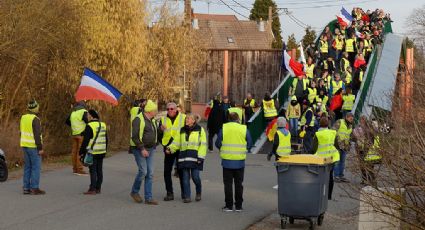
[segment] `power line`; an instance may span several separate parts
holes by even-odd
[[[234,12],[239,15],[247,19],[250,19],[248,17],[240,13],[234,9],[229,5],[222,0],[220,0],[221,2]]]
[[[279,8],[280,9],[293,9],[291,10],[298,9],[305,9],[322,8],[328,8],[337,6],[341,6],[341,4],[327,4],[325,5],[317,5],[309,6],[295,7]],[[371,2],[378,1],[380,0],[365,0],[363,1],[358,1],[351,3],[346,3],[343,5],[357,5],[362,3],[366,3]]]
[[[250,11],[252,10],[247,7],[234,0],[231,0],[241,7],[249,11]]]

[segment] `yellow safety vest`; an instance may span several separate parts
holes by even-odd
[[[87,110],[85,109],[78,109],[80,110],[73,111],[71,114],[70,118],[72,133],[72,135],[78,135],[82,133],[85,129],[86,128],[86,124],[83,119],[83,116],[86,111],[87,113]]]
[[[145,125],[144,115],[143,113],[139,113],[137,117],[140,119],[139,134],[139,139],[142,143],[142,141]],[[130,146],[135,147],[136,145],[133,141],[131,137],[132,133],[132,123],[131,125],[130,142]],[[152,123],[153,129],[155,130],[157,129],[155,120],[153,118]],[[155,137],[155,140],[157,140],[157,137]],[[156,134],[157,136],[157,133]]]
[[[332,161],[335,162],[339,161],[340,159],[339,153],[335,146],[334,147],[335,140],[337,133],[335,130],[331,130],[326,128],[320,130],[315,134],[317,138],[318,142],[318,147],[316,153],[313,155],[324,157],[332,157]]]
[[[328,53],[328,42],[323,40],[320,40],[320,52],[323,53]]]
[[[297,85],[299,80],[298,78],[294,78],[292,84],[292,92],[293,90],[292,94],[294,94],[296,90]],[[307,88],[307,81],[304,79],[302,79],[303,83],[303,90],[306,90]]]
[[[312,65],[306,65],[306,76],[309,78],[314,78],[314,72],[315,64],[310,64]]]
[[[337,83],[336,81],[332,81],[332,85],[333,89],[332,91],[332,95],[336,95],[335,94],[338,90],[342,88],[343,84],[343,82],[341,80]]]
[[[313,102],[317,95],[317,89],[315,88],[308,88],[308,93],[309,91],[308,95],[308,99],[310,103],[314,103]]]
[[[345,51],[348,52],[354,52],[354,44],[355,40],[351,38],[349,39],[347,39],[346,42]]]
[[[255,99],[251,99],[250,103],[249,104],[251,108],[254,108],[255,106]],[[246,98],[244,101],[244,106],[246,104],[247,100]]]
[[[93,137],[91,138],[87,147],[88,151],[95,155],[98,154],[106,154],[107,147],[106,144],[106,134],[107,130],[106,125],[104,122],[92,121],[94,122],[89,122],[88,124],[91,128],[93,133]],[[98,136],[94,144],[94,146],[93,144],[94,140],[96,137],[97,134]],[[98,134],[99,125],[100,123],[100,130]],[[92,145],[93,145],[93,149],[91,149]]]
[[[169,147],[172,152],[180,151],[180,154],[187,154],[183,157],[178,159],[178,162],[185,162],[183,161],[192,162],[197,162],[199,158],[205,159],[207,151],[207,144],[206,135],[204,130],[201,126],[201,131],[192,131],[190,134],[188,139],[186,139],[186,133],[183,132],[176,135]]]
[[[239,119],[239,123],[242,123],[243,117],[243,110],[241,108],[237,107],[232,107],[228,109],[229,115],[230,113],[234,113],[238,114]]]
[[[322,100],[322,105],[326,105],[328,101],[328,96],[324,96]],[[318,99],[322,99],[318,96],[320,95],[316,96],[316,102]]]
[[[26,114],[21,117],[20,124],[20,146],[23,147],[31,148],[35,148],[37,147],[35,141],[33,129],[32,123],[33,125],[33,120],[38,117],[34,114]]]
[[[223,124],[223,130],[222,128],[223,136],[222,145],[220,149],[220,157],[225,160],[246,160],[247,146],[246,136],[247,132],[247,126],[233,122]]]
[[[141,107],[136,106],[134,108],[133,106],[130,110],[130,121],[131,123],[138,114],[139,114],[140,108]]]
[[[370,148],[365,157],[365,161],[374,161],[381,160],[382,158],[382,156],[378,153],[380,148],[380,140],[379,136],[376,136],[374,139],[374,143],[372,147]]]
[[[342,109],[347,111],[351,111],[353,107],[355,99],[355,95],[351,94],[347,95],[343,95],[343,104]]]
[[[359,74],[359,79],[361,83],[363,81],[364,71],[361,70]]]
[[[372,47],[369,40],[365,39],[364,40],[364,46],[367,52],[372,52]]]
[[[166,146],[169,142],[170,140],[173,136],[173,138],[180,133],[181,128],[185,125],[185,121],[186,115],[179,112],[173,123],[172,122],[170,118],[166,116],[161,118],[161,124],[165,126],[166,128],[163,132],[163,137],[161,141],[161,145]]]
[[[293,118],[297,118],[297,119],[301,116],[300,111],[301,111],[300,109],[300,105],[298,104],[294,106],[289,103],[288,106],[288,116],[286,116],[290,119]]]
[[[342,141],[346,144],[349,145],[350,136],[352,132],[352,128],[349,129],[344,119],[341,119],[340,121],[340,125],[338,130],[337,131],[338,140],[341,141]]]
[[[352,76],[350,72],[346,71],[345,74],[345,80],[346,84],[350,84],[352,80]]]
[[[310,109],[312,108],[308,108],[303,114],[301,119],[300,124],[302,126],[306,125],[307,120],[305,116],[306,116],[307,111],[311,111],[312,113],[312,118],[310,124],[308,124],[308,126],[313,127],[314,127],[315,123],[315,119],[314,112]]]
[[[264,117],[269,118],[269,117],[273,117],[277,116],[277,110],[276,110],[274,101],[273,99],[269,101],[267,101],[263,100]]]
[[[342,50],[343,48],[344,41],[343,40],[335,39],[335,44],[336,50]]]
[[[279,144],[276,152],[279,157],[286,156],[290,155],[291,151],[291,135],[288,131],[288,135],[285,136],[280,130],[277,130],[277,132],[279,139]]]
[[[347,69],[350,65],[350,64],[349,60],[344,57],[342,59],[343,63],[343,67],[342,71],[345,72],[347,71]]]

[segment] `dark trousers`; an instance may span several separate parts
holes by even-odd
[[[90,184],[90,189],[91,191],[100,190],[103,180],[103,161],[105,154],[98,154],[100,155],[95,154],[94,156],[93,154],[93,163],[90,167],[89,165],[90,179],[91,183]]]
[[[167,193],[168,194],[173,194],[172,174],[172,170],[175,162],[178,160],[178,156],[179,152],[177,152],[173,154],[165,154],[164,161],[164,180]],[[179,178],[183,178],[182,177],[181,170],[177,169],[179,176]],[[182,190],[180,191],[184,191],[183,190],[182,180],[180,179],[180,185]]]
[[[235,205],[236,209],[240,209],[242,208],[243,198],[243,185],[242,185],[244,177],[244,168],[238,169],[231,169],[223,168],[223,177],[225,196],[225,203],[227,208],[232,209],[233,207],[233,202]],[[233,183],[235,186],[235,196],[233,201],[233,199]]]
[[[208,149],[212,151],[213,149],[213,148],[214,142],[213,144],[214,137],[217,133],[218,135],[218,132],[214,130],[208,130]]]
[[[334,181],[333,174],[334,168],[333,165],[330,171],[329,184],[328,191],[329,189],[328,194],[328,200],[331,200],[332,198],[333,189],[334,185]]]
[[[315,128],[313,127],[307,127],[305,131],[306,131],[304,138],[304,142],[303,143],[305,153],[309,154],[310,153],[312,152],[313,146],[313,140],[315,133]]]

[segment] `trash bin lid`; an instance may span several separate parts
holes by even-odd
[[[292,155],[280,157],[280,160],[279,158],[278,163],[289,163],[308,164],[315,164],[320,165],[331,164],[332,162],[332,157],[322,157],[314,155],[308,154],[294,154],[296,155]]]

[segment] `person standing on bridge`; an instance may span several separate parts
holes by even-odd
[[[152,194],[153,172],[153,160],[155,149],[157,142],[157,127],[154,118],[157,113],[157,105],[149,99],[146,104],[144,112],[139,114],[132,122],[131,133],[131,141],[130,139],[131,150],[134,156],[138,168],[138,172],[132,187],[131,194],[130,194],[136,203],[142,203],[143,201],[139,194],[140,188],[143,181],[145,179],[144,188],[144,193],[145,203],[151,205],[158,205],[158,202],[153,199]]]
[[[264,112],[264,117],[267,123],[268,123],[274,119],[278,115],[277,110],[278,106],[274,99],[271,96],[269,92],[267,92],[264,97],[263,101],[262,102],[262,108]],[[240,117],[239,119],[241,119]]]
[[[92,165],[89,165],[90,179],[90,183],[89,190],[83,194],[87,195],[95,195],[101,193],[101,187],[103,180],[103,160],[106,154],[107,150],[108,141],[107,134],[107,127],[105,123],[100,121],[100,118],[98,114],[95,110],[88,110],[88,118],[89,122],[86,127],[82,144],[79,153],[84,162],[85,154],[92,154],[93,161]]]
[[[334,124],[333,129],[337,131],[337,141],[335,146],[339,152],[340,158],[339,162],[335,166],[334,173],[336,183],[337,182],[349,182],[349,180],[345,178],[344,173],[346,156],[349,151],[351,146],[350,141],[350,137],[352,132],[354,117],[352,113],[347,113],[344,119],[340,119]]]
[[[292,96],[291,99],[290,103],[288,105],[286,112],[286,118],[290,119],[289,120],[290,131],[292,136],[296,139],[298,132],[298,120],[300,119],[301,115],[301,107],[297,100],[296,96]]]
[[[296,96],[299,104],[303,104],[301,103],[305,100],[303,99],[307,99],[308,91],[307,86],[308,88],[308,80],[303,77],[305,76],[297,76],[299,77],[295,77],[292,82],[292,85],[289,91],[291,96]]]
[[[44,195],[45,191],[41,190],[39,187],[40,176],[41,170],[41,164],[42,160],[41,157],[44,153],[42,143],[42,139],[41,126],[40,119],[36,116],[39,112],[39,104],[35,100],[31,100],[27,106],[28,112],[21,117],[20,124],[20,146],[24,153],[24,160],[23,191],[24,196],[28,194],[35,195]]]
[[[220,149],[220,155],[222,159],[223,174],[223,178],[225,194],[225,206],[221,209],[225,212],[232,212],[235,204],[235,211],[240,213],[243,209],[242,205],[243,201],[243,185],[246,154],[252,148],[252,140],[249,132],[246,126],[239,123],[239,116],[235,113],[230,113],[229,117],[230,121],[223,125],[223,129],[219,133],[215,144],[218,149]],[[233,199],[233,183],[235,188],[234,195],[235,193],[235,199]]]
[[[168,147],[173,141],[175,137],[179,135],[180,131],[185,123],[186,115],[178,111],[176,103],[171,102],[166,105],[167,113],[165,117],[162,117],[158,126],[159,128],[159,135],[163,149],[165,154],[164,159],[164,180],[167,194],[164,198],[164,201],[170,201],[174,200],[174,196],[172,178],[172,172],[173,166],[179,157],[179,148],[172,154],[167,154],[166,151]],[[180,178],[180,184],[182,193],[183,195],[183,186],[181,178],[182,175],[180,170],[177,166],[177,173]]]
[[[71,126],[72,138],[72,151],[71,156],[72,154],[73,173],[77,175],[88,175],[83,169],[83,165],[79,159],[79,151],[81,147],[83,139],[83,133],[85,130],[88,122],[86,105],[84,101],[78,101],[75,105],[71,113],[66,122],[67,125]]]
[[[198,123],[200,119],[199,115],[187,114],[185,121],[185,126],[181,128],[178,134],[175,135],[172,143],[167,147],[166,154],[177,153],[175,152],[180,151],[178,158],[178,167],[181,172],[181,180],[183,192],[182,198],[184,203],[191,203],[191,196],[190,179],[191,177],[196,187],[196,194],[195,201],[200,201],[201,199],[202,187],[200,175],[200,171],[202,171],[207,149],[206,134],[203,128]]]
[[[245,121],[248,122],[253,115],[254,114],[254,110],[257,106],[255,99],[253,98],[251,93],[248,93],[246,99],[244,99],[243,107],[245,111]]]

